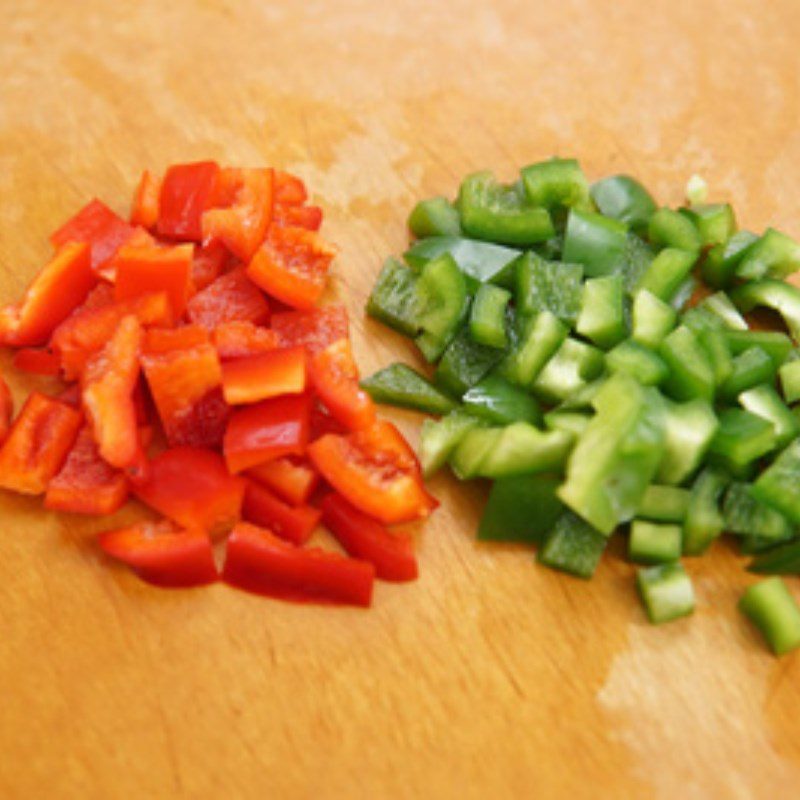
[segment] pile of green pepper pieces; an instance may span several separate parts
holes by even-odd
[[[467,176],[454,204],[440,196],[418,203],[408,221],[416,241],[403,257],[386,261],[368,302],[367,313],[415,341],[425,361],[436,365],[431,380],[404,364],[393,364],[361,382],[375,400],[440,416],[423,424],[420,455],[426,476],[449,464],[457,478],[494,480],[478,533],[480,539],[536,543],[540,563],[588,579],[594,572],[612,532],[627,529],[629,559],[638,564],[637,583],[650,621],[663,623],[694,610],[693,588],[679,558],[700,555],[724,532],[738,537],[742,552],[755,555],[750,571],[791,575],[800,571],[800,415],[794,405],[800,398],[800,290],[784,279],[800,269],[800,243],[772,228],[760,236],[738,229],[731,205],[695,203],[679,209],[659,208],[645,187],[623,174],[589,184],[576,160],[556,158],[524,168],[518,181],[503,186],[488,171]],[[778,654],[800,646],[800,609],[779,577],[749,587],[740,604]],[[763,308],[782,316],[789,333],[752,328],[747,314]]]

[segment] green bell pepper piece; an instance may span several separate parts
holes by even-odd
[[[622,260],[614,272],[622,275],[626,291],[633,297],[636,293],[636,288],[655,257],[655,250],[646,242],[635,234],[628,232]]]
[[[800,289],[784,281],[765,279],[764,280],[752,281],[735,288],[731,293],[731,299],[742,311],[747,312],[757,306],[769,308],[779,313],[783,319],[795,341],[800,340]]]
[[[787,446],[767,469],[763,471],[753,485],[752,492],[757,499],[781,512],[786,516],[796,525],[800,525],[800,493],[797,489],[800,478],[800,437]]]
[[[369,297],[366,310],[369,315],[407,336],[416,336],[420,330],[417,320],[417,275],[412,271],[394,258],[389,258],[385,262]]]
[[[527,198],[531,205],[544,207],[549,209],[561,207],[575,207],[586,208],[590,206],[588,183],[576,159],[566,159],[554,158],[549,160],[529,165],[521,170],[522,180]]]
[[[598,209],[604,216],[614,218],[628,225],[630,229],[638,233],[646,232],[650,218],[657,208],[655,201],[644,186],[633,178],[626,175],[616,175],[600,180],[592,185],[590,193]]]
[[[454,409],[455,405],[454,401],[438,389],[425,378],[406,364],[395,363],[360,381],[361,388],[365,390],[375,402],[424,412],[437,415],[446,414]]]
[[[463,326],[454,337],[443,353],[434,375],[434,382],[451,395],[459,397],[483,378],[503,359],[503,352],[497,349],[476,343],[473,339],[468,326]]]
[[[704,281],[710,286],[717,288],[726,288],[733,280],[738,264],[746,255],[759,237],[750,231],[742,230],[733,234],[727,242],[718,244],[711,248],[701,263],[700,271]]]
[[[457,409],[439,420],[426,419],[422,425],[420,443],[420,458],[423,474],[427,478],[439,470],[448,460],[468,431],[481,425],[480,420],[473,416],[465,413],[461,409]]]
[[[683,527],[683,554],[693,556],[702,554],[724,529],[724,520],[720,507],[720,501],[729,481],[726,475],[719,469],[710,467],[703,470],[694,481]]]
[[[737,474],[741,473],[750,463],[774,449],[776,445],[775,429],[771,423],[763,418],[742,409],[730,408],[722,411],[719,415],[719,427],[709,447],[709,455],[713,461],[729,468]]]
[[[671,306],[646,290],[640,290],[635,294],[632,311],[632,338],[643,345],[652,348],[657,348],[666,337],[675,327],[677,320],[677,313]]]
[[[800,539],[795,539],[770,547],[767,551],[760,554],[749,564],[748,571],[763,574],[777,574],[781,575],[792,574],[800,574]]]
[[[698,398],[712,401],[715,393],[715,376],[713,366],[705,350],[693,332],[686,325],[681,325],[666,336],[659,348],[659,354],[665,362],[670,371],[670,375],[664,385],[666,392],[676,400],[690,400]]]
[[[714,377],[715,386],[719,388],[729,380],[734,370],[734,362],[724,334],[720,329],[707,329],[696,333],[697,337],[711,364]]]
[[[663,522],[682,523],[686,517],[691,493],[686,489],[668,485],[650,484],[644,494],[636,513],[637,517],[656,522]],[[677,559],[680,554],[680,545],[678,551]]]
[[[670,563],[639,569],[637,573],[637,585],[648,617],[651,623],[656,624],[667,622],[690,614],[694,611],[695,601],[691,580],[680,563]]]
[[[669,376],[669,371],[665,362],[653,351],[632,339],[629,339],[620,343],[606,354],[605,359],[606,366],[610,372],[623,372],[631,376],[644,386],[653,386],[661,383]]]
[[[510,292],[498,286],[490,284],[483,284],[478,290],[473,301],[470,315],[469,328],[472,339],[477,343],[488,347],[504,349],[508,346],[508,339],[506,328],[507,308],[512,296]]]
[[[649,522],[644,520],[634,520],[631,525],[628,547],[629,558],[632,562],[647,565],[662,564],[676,561],[681,557],[682,539],[682,530],[680,525]]]
[[[768,355],[759,347],[751,347],[735,357],[732,362],[732,368],[728,377],[720,388],[720,396],[726,399],[732,400],[748,389],[763,383],[771,382],[775,375],[775,365]]]
[[[612,347],[623,339],[627,334],[624,309],[624,293],[622,277],[618,275],[606,275],[588,280],[584,283],[579,316],[576,325],[577,332],[589,339],[598,346],[604,349]]]
[[[530,387],[544,366],[567,338],[568,327],[549,311],[543,311],[535,316],[524,321],[524,327],[520,339],[504,359],[499,368],[504,377],[516,384],[526,388]]]
[[[736,221],[733,209],[730,204],[723,204],[702,204],[694,205],[690,208],[681,209],[681,213],[685,215],[694,225],[698,232],[702,247],[711,247],[726,243],[736,230]]]
[[[782,448],[800,434],[800,421],[783,402],[775,389],[769,384],[762,384],[740,394],[738,398],[739,404],[746,410],[763,418],[772,424],[774,429],[776,446]]]
[[[558,519],[550,532],[546,537],[538,553],[538,561],[548,567],[586,579],[591,578],[599,563],[608,541],[607,537],[595,530],[585,521],[573,513],[566,510]]]
[[[779,368],[778,372],[783,396],[787,403],[793,403],[800,399],[800,360],[786,362]]]
[[[562,430],[571,433],[577,438],[584,432],[589,422],[590,418],[588,414],[577,411],[567,411],[558,409],[554,409],[544,415],[544,426],[550,430]]]
[[[697,307],[712,314],[722,322],[725,328],[733,330],[741,330],[743,331],[748,329],[747,323],[729,297],[725,292],[718,291],[705,298]]]
[[[534,394],[545,401],[555,403],[566,399],[583,386],[600,375],[604,366],[604,357],[602,351],[575,339],[566,338],[556,352],[547,362],[538,374],[531,387]]]
[[[652,244],[663,247],[676,248],[691,251],[698,252],[702,244],[700,234],[692,222],[679,212],[666,208],[662,208],[654,212],[649,221],[648,228],[649,239]]]
[[[748,280],[756,280],[764,278],[774,278],[780,280],[795,272],[800,270],[800,243],[787,235],[774,229],[770,228],[747,251],[738,263],[735,273],[738,277]]]
[[[741,536],[738,541],[740,554],[745,555],[765,555],[775,549],[791,543],[795,540],[794,531],[792,535],[783,540],[763,539],[757,536]],[[777,572],[777,570],[763,570],[766,572]],[[752,571],[752,562],[748,569]]]
[[[413,209],[408,220],[408,227],[415,238],[420,239],[432,236],[459,236],[461,232],[459,213],[446,198],[439,196],[419,201]]]
[[[626,225],[618,221],[592,212],[582,211],[573,208],[569,214],[565,235],[563,255],[564,261],[583,265],[586,276],[591,277],[612,274],[623,269],[628,245]]]
[[[576,264],[548,261],[532,253],[525,253],[516,263],[515,297],[518,314],[529,315],[548,310],[567,324],[574,324],[580,309],[582,290],[583,266]]]
[[[792,350],[792,343],[788,336],[782,333],[773,331],[752,331],[726,330],[725,336],[732,354],[735,356],[752,347],[759,347],[769,355],[776,369],[786,361]]]
[[[541,409],[535,399],[528,393],[497,375],[490,374],[467,391],[462,398],[464,411],[495,425],[506,425],[520,420],[538,425],[542,420]]]
[[[800,608],[781,578],[773,577],[764,580],[748,588],[739,600],[739,608],[759,630],[775,655],[782,655],[800,646]]]
[[[791,536],[793,532],[793,525],[784,515],[757,500],[752,493],[750,484],[742,482],[733,482],[726,491],[723,506],[724,530],[729,533],[745,536],[757,536],[763,540],[781,541]]]
[[[657,471],[656,478],[661,483],[676,485],[683,483],[699,466],[709,447],[718,427],[718,420],[711,405],[706,401],[698,399],[684,403],[676,403],[665,401],[664,421],[665,431],[664,455]]]
[[[638,289],[645,289],[666,302],[672,302],[696,262],[697,251],[666,247],[658,253],[639,282]]]

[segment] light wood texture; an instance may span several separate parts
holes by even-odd
[[[443,507],[420,532],[421,580],[414,586],[379,585],[372,611],[303,607],[251,597],[223,587],[174,593],[151,589],[101,558],[91,543],[101,524],[45,513],[37,500],[0,496],[0,796],[7,798],[431,798],[582,797],[732,798],[793,796],[800,778],[800,656],[772,659],[734,607],[749,578],[725,544],[688,565],[699,596],[695,617],[660,628],[647,626],[635,596],[631,569],[617,554],[606,559],[595,580],[587,584],[537,567],[525,548],[481,546],[473,540],[481,493],[441,476],[432,483]],[[742,223],[757,230],[771,223],[797,235],[800,170],[800,7],[795,0],[731,0],[495,2],[264,2],[257,0],[2,1],[3,32],[0,47],[0,301],[12,300],[48,255],[47,233],[94,194],[124,213],[140,169],[209,156],[231,164],[280,164],[303,176],[326,213],[325,233],[341,247],[332,289],[351,309],[355,348],[365,371],[414,353],[401,339],[363,318],[363,303],[382,258],[405,247],[405,214],[420,196],[454,192],[463,173],[488,166],[510,179],[520,165],[554,154],[577,155],[592,178],[622,170],[642,177],[663,202],[679,202],[686,178],[698,171],[709,181],[713,198],[734,200]],[[394,414],[414,440],[419,417]],[[34,382],[12,378],[17,397]]]

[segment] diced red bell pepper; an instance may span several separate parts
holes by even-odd
[[[193,248],[189,243],[172,247],[152,246],[124,246],[117,253],[111,264],[116,269],[115,298],[118,302],[149,293],[163,291],[168,294],[176,320],[183,315],[189,297]]]
[[[60,469],[72,446],[82,422],[82,413],[68,405],[38,392],[34,392],[29,395],[0,450],[0,487],[24,494],[36,495],[45,492],[48,483]]]
[[[140,465],[143,457],[138,437],[136,411],[133,396],[139,374],[139,357],[143,331],[138,320],[133,314],[123,318],[113,335],[104,348],[90,358],[82,375],[82,400],[101,456],[112,466],[123,469]]]
[[[128,483],[124,474],[110,466],[101,456],[91,430],[88,426],[83,426],[61,469],[48,484],[44,502],[45,507],[51,510],[97,515],[111,514],[118,510],[126,501],[128,494]]]
[[[386,524],[403,522],[428,516],[438,503],[424,490],[417,460],[413,453],[393,426],[386,421],[380,421],[371,428],[344,436],[328,434],[313,442],[308,449],[310,458],[325,480],[359,510]]]
[[[296,506],[307,504],[319,481],[319,475],[309,464],[294,457],[287,456],[272,460],[248,470],[246,475],[272,491],[283,500],[291,505]]]
[[[309,440],[313,441],[327,434],[331,433],[339,435],[344,435],[350,432],[346,428],[317,403],[312,406],[310,418]]]
[[[277,333],[270,329],[259,327],[248,321],[232,321],[218,325],[212,333],[212,341],[221,360],[225,360],[255,356],[273,350],[279,346],[279,339]]]
[[[82,304],[75,309],[71,316],[74,316],[85,311],[91,310],[110,305],[114,303],[114,285],[104,281],[97,284],[88,294]]]
[[[267,531],[247,523],[240,523],[233,530],[228,540],[223,579],[230,585],[254,593],[299,602],[341,603],[370,606],[375,572],[372,564],[316,548],[308,549],[295,547]]]
[[[98,544],[105,553],[131,567],[143,581],[162,587],[181,588],[204,585],[215,582],[218,578],[210,537],[203,530],[195,528],[180,528],[168,521],[136,523],[126,528],[101,533],[98,538]]]
[[[134,195],[130,217],[131,224],[141,226],[147,229],[153,229],[158,223],[162,180],[146,169],[142,174]]]
[[[229,475],[222,457],[210,450],[191,447],[176,447],[165,451],[151,460],[146,480],[133,483],[132,490],[140,500],[175,522],[186,527],[197,527],[214,535],[228,531],[240,518],[245,485],[244,479]]]
[[[250,260],[264,239],[272,216],[273,198],[273,169],[234,169],[226,168],[221,171],[218,181],[218,192],[230,200],[221,207],[208,208],[202,215],[202,233],[204,242],[219,241],[238,258],[246,262]]]
[[[223,323],[231,321],[249,321],[255,324],[266,324],[269,319],[269,304],[260,289],[253,284],[241,268],[221,276],[204,289],[193,296],[187,306],[187,316],[191,322],[211,330]]]
[[[311,399],[308,395],[277,397],[237,410],[232,414],[225,433],[223,448],[229,471],[237,473],[279,457],[289,455],[303,455],[308,441],[309,419]]]
[[[196,292],[201,291],[214,282],[223,273],[229,257],[226,248],[220,242],[212,242],[206,245],[196,245],[194,251],[191,270],[191,282]]]
[[[310,506],[289,506],[266,488],[252,481],[247,482],[242,509],[242,517],[247,521],[269,530],[276,535],[296,545],[305,544],[318,525],[321,517],[321,511]]]
[[[113,257],[117,251],[134,234],[134,228],[125,221],[98,199],[93,199],[59,229],[50,236],[51,243],[57,250],[69,242],[83,242],[91,247],[91,266],[96,272]]]
[[[213,199],[220,170],[215,162],[207,161],[187,164],[174,165],[167,170],[162,183],[159,201],[159,214],[156,227],[158,234],[167,238],[200,242],[202,238],[201,217]]]
[[[308,195],[305,185],[301,179],[287,172],[279,170],[275,170],[274,175],[274,199],[276,204],[295,205],[301,205],[307,201]]]
[[[139,296],[126,301],[93,307],[84,306],[66,320],[54,331],[51,341],[51,347],[60,358],[63,374],[66,380],[75,380],[80,376],[89,358],[106,344],[124,317],[130,315],[136,316],[142,326],[157,325],[171,325],[173,317],[171,304],[165,292],[157,292]]]
[[[324,289],[329,266],[337,251],[316,233],[303,228],[274,226],[269,229],[266,239],[247,266],[247,273],[253,282],[270,295],[290,306],[302,310],[309,310],[316,305]]]
[[[76,383],[70,385],[55,397],[61,402],[65,403],[77,409],[80,409],[81,403],[81,394],[80,385]]]
[[[322,209],[317,206],[294,205],[276,204],[273,213],[272,224],[284,227],[298,227],[313,231],[318,231],[321,226],[323,215]]]
[[[60,357],[48,348],[23,348],[16,352],[13,359],[13,364],[16,369],[33,374],[44,375],[57,375],[60,373],[61,363]]]
[[[306,312],[300,311],[274,313],[271,320],[271,328],[279,335],[281,347],[304,345],[312,356],[324,349],[337,340],[348,337],[349,325],[347,311],[343,305],[329,305]]]
[[[13,416],[13,398],[6,382],[1,376],[0,379],[0,446],[4,442],[8,435],[10,429]]]
[[[170,445],[191,445],[199,447],[215,447],[221,443],[230,411],[223,398],[221,386],[222,374],[216,351],[210,342],[208,332],[197,326],[186,326],[175,330],[152,329],[145,334],[141,363],[152,397]]]
[[[378,522],[357,509],[337,493],[329,493],[322,501],[322,520],[325,525],[349,554],[354,557],[372,563],[375,567],[377,577],[385,580],[398,582],[414,580],[419,576],[413,538],[409,534],[391,532]]]
[[[349,429],[354,430],[370,427],[376,420],[376,411],[372,398],[358,386],[359,374],[348,339],[340,339],[315,355],[310,364],[310,376],[313,387],[321,401],[336,419]]]
[[[0,344],[18,346],[37,346],[45,344],[55,328],[69,316],[84,300],[98,279],[91,267],[89,244],[76,242],[65,244],[35,278],[26,291],[21,301],[0,310]]]
[[[232,405],[239,405],[253,403],[277,396],[303,393],[306,387],[307,361],[305,348],[300,347],[278,348],[262,354],[245,358],[229,360],[222,363],[222,381],[225,400]]]

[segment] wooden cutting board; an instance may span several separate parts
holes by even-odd
[[[479,546],[474,537],[482,493],[442,475],[431,484],[443,507],[420,532],[421,577],[416,585],[379,585],[372,611],[303,607],[256,598],[223,587],[171,593],[150,588],[98,556],[91,534],[107,524],[45,513],[37,500],[0,495],[0,796],[7,798],[308,798],[791,797],[800,780],[800,656],[772,659],[734,607],[748,579],[732,549],[720,543],[707,558],[688,562],[699,599],[695,617],[659,628],[646,624],[635,595],[631,567],[612,554],[589,584],[539,568],[528,548]],[[555,154],[578,156],[591,178],[623,170],[641,177],[664,203],[676,203],[693,171],[707,178],[714,199],[734,200],[742,224],[757,230],[771,223],[797,236],[800,171],[800,8],[796,1],[553,2],[273,2],[221,0],[25,2],[4,0],[0,58],[0,301],[11,301],[48,255],[47,234],[95,193],[123,213],[140,169],[209,156],[229,164],[282,165],[303,176],[326,213],[325,233],[341,247],[331,291],[350,307],[356,352],[366,372],[395,359],[415,359],[409,344],[363,317],[364,301],[383,257],[405,247],[405,214],[421,195],[453,194],[463,173],[488,166],[509,180],[521,165]],[[37,381],[17,379],[4,355],[0,367],[19,396]],[[393,414],[414,441],[420,417]]]

